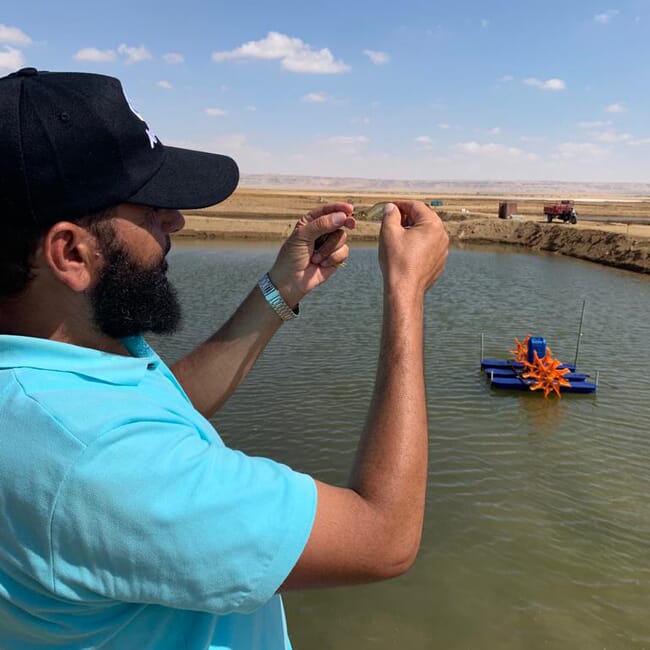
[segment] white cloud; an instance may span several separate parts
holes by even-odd
[[[334,144],[350,145],[351,144],[367,144],[370,140],[365,136],[331,136],[328,141]]]
[[[248,112],[256,112],[257,110],[258,109],[254,106],[252,105],[248,105],[246,106],[245,106],[244,110]]]
[[[565,142],[558,145],[557,148],[558,155],[562,158],[567,159],[579,159],[591,161],[595,158],[601,158],[607,154],[607,151],[600,146],[594,143],[584,142]]]
[[[552,90],[554,91],[563,90],[567,87],[563,80],[555,78],[552,78],[546,81],[545,81],[542,87],[546,90]]]
[[[504,75],[498,80],[501,82],[510,82],[514,81],[514,76],[510,75]]]
[[[451,128],[449,124],[445,123],[439,123],[438,122],[437,127],[444,130],[447,130]]]
[[[523,80],[523,83],[527,85],[540,88],[544,90],[558,91],[566,89],[566,83],[562,80],[557,78],[553,78],[546,80],[542,80],[532,77],[530,77]]]
[[[157,82],[157,85],[162,88],[167,90],[171,90],[173,88],[172,84],[169,81],[163,80]]]
[[[253,59],[280,60],[283,68],[289,71],[299,73],[328,74],[335,74],[349,71],[350,67],[341,60],[336,60],[329,49],[324,48],[317,51],[312,49],[310,45],[305,43],[300,38],[293,38],[277,32],[269,32],[265,38],[257,41],[250,41],[231,51],[213,52],[212,57],[213,61],[218,62],[230,59]]]
[[[605,107],[605,112],[612,113],[622,113],[627,111],[625,110],[627,110],[623,104],[619,103],[614,103]]]
[[[356,155],[369,143],[369,139],[365,136],[333,136],[328,139],[327,142],[335,147],[339,153],[347,155]]]
[[[633,137],[627,133],[623,133],[612,130],[602,131],[603,132],[594,133],[593,136],[597,141],[610,143],[614,143],[630,141]]]
[[[595,15],[593,19],[596,22],[604,25],[610,23],[612,19],[618,15],[619,11],[614,9],[610,9],[602,13]]]
[[[318,93],[314,92],[306,94],[302,97],[302,101],[308,103],[323,103],[328,99],[324,93]]]
[[[6,45],[4,51],[0,51],[0,71],[12,72],[23,67],[25,63],[24,57],[21,51]]]
[[[92,47],[87,48],[83,48],[77,51],[74,56],[74,59],[79,61],[96,62],[107,62],[114,61],[116,57],[115,51],[110,49],[102,50]]]
[[[495,128],[488,129],[486,132],[487,134],[492,135],[500,135],[501,133],[501,128],[499,127],[493,127]]]
[[[362,51],[374,64],[379,65],[385,64],[389,62],[390,57],[387,53],[380,51],[366,49]]]
[[[139,47],[129,46],[125,44],[120,44],[117,49],[118,53],[126,57],[125,63],[132,64],[152,59],[152,55],[143,44]]]
[[[163,60],[169,64],[179,64],[184,63],[184,58],[182,54],[174,52],[170,52],[163,55]]]
[[[641,138],[643,139],[638,139],[631,140],[627,143],[632,146],[646,146],[650,145],[650,138]]]
[[[418,144],[422,148],[428,150],[432,148],[434,143],[433,139],[427,135],[422,135],[414,138],[414,142]]]
[[[206,108],[205,111],[206,115],[210,116],[211,117],[222,117],[227,115],[227,111],[224,110],[219,108],[213,108]]]
[[[94,62],[113,62],[116,58],[116,51],[112,49],[101,50],[93,47],[79,49],[74,55],[74,59],[79,61]],[[132,64],[152,59],[151,53],[147,50],[145,46],[135,47],[124,44],[120,44],[117,49],[117,53],[123,56],[125,63]]]
[[[480,20],[481,27],[484,28],[486,28],[490,25],[489,20],[488,20],[484,18]]]
[[[0,24],[0,43],[24,46],[30,45],[32,43],[32,39],[19,28]]]
[[[599,128],[607,126],[612,123],[609,121],[582,121],[577,123],[578,128],[583,129],[588,129]]]
[[[458,143],[452,148],[460,153],[475,156],[506,158],[504,157],[533,161],[539,159],[536,154],[526,152],[521,149],[496,143],[488,143],[482,144],[474,141]]]

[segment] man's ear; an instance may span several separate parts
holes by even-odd
[[[96,238],[86,229],[76,224],[65,221],[55,223],[44,236],[41,247],[43,264],[47,267],[54,277],[74,291],[81,292],[87,290],[92,284],[102,260]]]

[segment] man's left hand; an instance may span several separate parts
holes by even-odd
[[[353,206],[348,203],[334,203],[314,209],[298,221],[292,233],[282,246],[269,273],[270,278],[287,304],[293,307],[307,294],[334,274],[339,266],[345,262],[349,254],[349,249],[346,242],[348,236],[343,228],[354,229],[356,222],[352,216]],[[316,248],[317,239],[320,245]]]

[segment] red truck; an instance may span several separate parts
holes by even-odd
[[[565,223],[568,221],[573,224],[577,223],[577,214],[575,208],[574,201],[568,200],[564,200],[554,203],[548,203],[544,205],[544,213],[547,218],[547,222],[552,222],[553,218],[557,217]]]

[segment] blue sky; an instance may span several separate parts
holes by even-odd
[[[559,1],[489,1],[457,0],[453,2],[340,0],[318,3],[277,0],[263,3],[186,0],[182,2],[114,0],[110,2],[36,0],[3,4],[0,14],[0,74],[22,67],[100,72],[120,78],[133,104],[164,143],[228,153],[237,160],[243,173],[296,174],[418,180],[459,179],[477,180],[650,181],[650,0]]]

